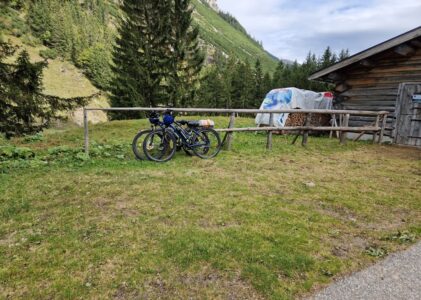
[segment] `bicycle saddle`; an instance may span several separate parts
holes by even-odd
[[[177,122],[180,123],[182,125],[187,125],[189,127],[198,127],[200,126],[200,122],[198,121],[190,121],[182,120]]]

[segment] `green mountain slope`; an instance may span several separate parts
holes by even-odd
[[[4,3],[0,1],[0,37],[13,37],[16,43],[29,50],[31,57],[35,59],[42,57],[47,58],[51,61],[59,60],[69,62],[81,70],[97,88],[102,89],[106,86],[111,74],[110,66],[112,45],[116,35],[116,21],[121,14],[117,0],[69,0],[65,1],[57,0],[45,0],[41,1],[19,0]],[[194,15],[194,23],[199,26],[201,39],[204,47],[209,56],[208,61],[213,61],[212,57],[216,52],[220,52],[229,57],[236,57],[253,65],[257,59],[261,60],[264,71],[273,72],[277,64],[277,59],[264,50],[262,46],[250,37],[242,26],[234,18],[227,21],[224,14],[220,14],[200,0],[192,0],[192,4],[195,8]],[[52,77],[59,83],[62,76]],[[45,86],[49,86],[49,82],[45,82]],[[45,81],[50,77],[46,76]],[[234,20],[234,24],[229,23]]]
[[[194,16],[196,24],[200,27],[201,36],[205,43],[212,46],[228,55],[234,55],[244,61],[247,60],[253,63],[259,58],[261,61],[265,71],[273,72],[275,69],[277,64],[277,60],[257,43],[244,33],[237,29],[227,22],[213,9],[199,0],[193,0],[192,2],[196,9]]]

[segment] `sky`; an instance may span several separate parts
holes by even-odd
[[[263,43],[264,47],[275,56],[284,59],[297,60],[301,63],[310,51],[320,56],[326,47],[329,46],[338,53],[341,49],[348,49],[352,55],[356,53],[421,25],[421,0],[286,0],[218,0],[218,4],[221,10],[226,11],[235,16],[251,35]]]

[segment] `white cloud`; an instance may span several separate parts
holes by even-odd
[[[218,0],[219,5],[222,10],[227,11],[236,16],[249,32],[259,40],[263,41],[264,47],[278,57],[302,61],[310,50],[319,54],[329,45],[337,52],[346,47],[353,53],[357,52],[411,29],[421,25],[421,0],[415,0],[298,0],[294,1],[280,0]]]

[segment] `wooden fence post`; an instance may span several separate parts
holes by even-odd
[[[268,131],[267,142],[267,150],[272,150],[273,134],[273,132],[272,131]],[[269,125],[270,127],[274,127],[274,114],[271,113],[270,116]]]
[[[350,114],[346,114],[343,119],[343,127],[348,127],[349,125]],[[345,143],[346,145],[347,136],[347,132],[345,131],[343,131],[341,135],[340,142],[340,143],[344,145]]]
[[[383,141],[385,130],[387,123],[387,116],[389,115],[385,114],[383,116],[381,129],[378,141],[378,142],[380,145]]]
[[[377,127],[379,127],[380,120],[380,116],[379,114],[376,118],[376,121],[374,126]],[[373,132],[373,136],[372,140],[373,144],[375,143],[377,138],[377,133],[379,132],[375,131],[377,132]]]
[[[227,136],[226,144],[226,148],[228,151],[232,149],[233,136],[233,132],[229,132]],[[229,125],[229,127],[227,128],[231,129],[235,127],[235,118],[236,114],[235,113],[231,113]]]
[[[303,134],[302,142],[302,146],[304,146],[304,148],[307,144],[309,134],[309,130],[305,130]],[[306,114],[306,117],[304,125],[305,126],[307,127],[310,126],[311,122],[312,114],[310,113],[311,114]]]
[[[331,119],[330,123],[331,121],[331,126],[334,127],[335,127],[336,119],[336,115],[334,114],[331,115]],[[335,132],[331,131],[330,132],[329,137],[330,139],[333,138],[333,133]]]
[[[84,129],[84,150],[85,154],[89,156],[89,136],[88,119],[88,111],[84,108],[83,107],[83,111]]]

